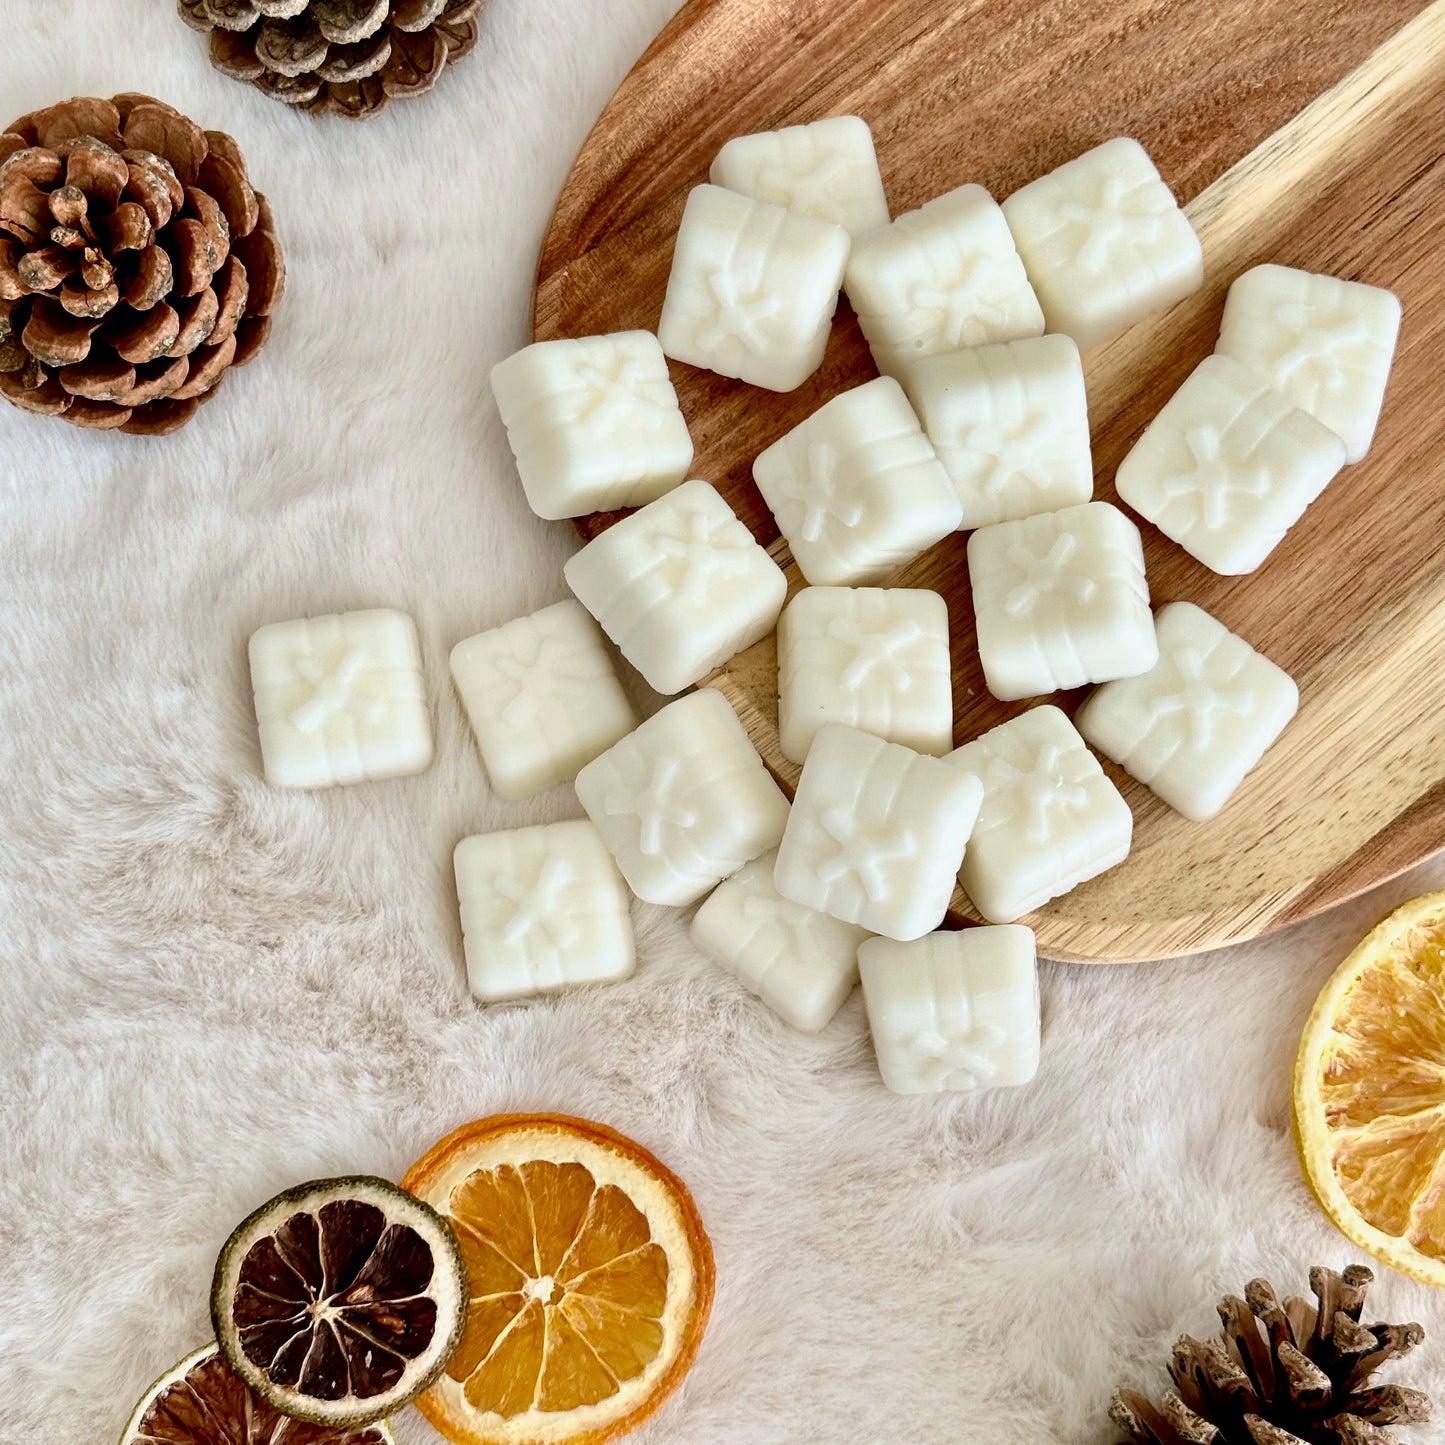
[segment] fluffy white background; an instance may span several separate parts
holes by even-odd
[[[0,0],[2,119],[73,93],[149,90],[240,139],[279,216],[292,279],[272,345],[181,435],[157,442],[86,433],[0,411],[0,1120],[0,1445],[94,1445],[114,1437],[144,1383],[207,1334],[205,1292],[217,1246],[245,1211],[294,1180],[346,1170],[398,1175],[433,1139],[463,1120],[497,1110],[552,1108],[597,1116],[649,1143],[692,1184],[716,1241],[720,1282],[713,1327],[687,1388],[638,1441],[679,1445],[1108,1441],[1103,1407],[1117,1380],[1152,1385],[1178,1331],[1209,1329],[1216,1295],[1261,1271],[1302,1289],[1308,1263],[1353,1255],[1318,1215],[1299,1179],[1287,1126],[1289,1061],[1311,998],[1349,942],[1393,901],[1433,881],[1427,870],[1284,938],[1207,959],[1139,969],[1044,968],[1044,1069],[1027,1091],[916,1103],[888,1096],[876,1078],[856,996],[821,1039],[794,1036],[690,950],[679,915],[639,909],[642,966],[629,984],[540,1006],[479,1011],[463,984],[449,853],[463,833],[575,813],[569,790],[513,807],[491,800],[444,668],[453,641],[564,595],[559,568],[573,538],[525,511],[484,382],[491,363],[524,342],[532,259],[559,185],[596,112],[677,0],[493,0],[481,49],[433,95],[362,128],[301,118],[214,73],[167,0]],[[268,619],[376,604],[407,608],[420,622],[437,728],[438,764],[410,781],[287,798],[261,783],[243,652],[248,632]],[[1387,1276],[1379,1306],[1445,1335],[1445,1298]],[[1445,1368],[1433,1349],[1409,1373],[1445,1394]],[[406,1445],[435,1439],[413,1411],[397,1423]]]

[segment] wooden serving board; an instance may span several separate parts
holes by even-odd
[[[853,111],[871,122],[894,214],[969,180],[998,196],[1116,133],[1142,140],[1204,239],[1208,278],[1201,294],[1086,356],[1099,498],[1114,500],[1113,471],[1136,437],[1215,340],[1225,289],[1238,272],[1266,259],[1392,287],[1405,302],[1404,330],[1382,424],[1371,456],[1342,475],[1255,575],[1217,578],[1146,524],[1143,528],[1153,600],[1195,600],[1295,675],[1303,691],[1300,716],[1220,816],[1205,826],[1186,822],[1109,764],[1136,814],[1135,849],[1127,863],[1031,916],[1044,954],[1092,962],[1161,958],[1256,936],[1340,902],[1445,846],[1445,22],[1443,0],[952,0],[690,0],[652,46],[605,110],[566,184],[540,259],[534,321],[539,340],[657,324],[683,199],[729,136]],[[822,370],[798,392],[779,397],[681,365],[672,370],[698,448],[694,474],[714,481],[799,585],[800,580],[749,477],[754,456],[831,396],[877,374],[845,302]],[[961,535],[900,570],[894,584],[937,588],[951,607],[959,743],[1020,711],[987,695],[977,660]],[[768,764],[787,785],[797,777],[777,748],[775,650],[769,639],[709,679],[733,702]],[[586,518],[589,536],[612,519]]]

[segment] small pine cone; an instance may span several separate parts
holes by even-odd
[[[110,99],[76,98],[20,118],[0,134],[0,394],[24,410],[58,416],[77,425],[153,435],[175,432],[215,390],[227,370],[248,361],[265,344],[286,275],[268,201],[250,186],[241,150],[228,134],[205,131],[166,104],[143,95],[123,94]]]

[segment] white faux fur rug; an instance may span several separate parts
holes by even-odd
[[[533,257],[556,192],[593,116],[677,0],[492,0],[482,47],[434,94],[363,127],[309,121],[216,74],[168,0],[0,0],[0,120],[75,93],[147,90],[239,138],[277,211],[292,278],[271,346],[182,434],[158,442],[87,433],[0,408],[0,995],[0,1445],[93,1445],[115,1438],[139,1389],[207,1334],[206,1293],[215,1252],[234,1222],[281,1186],[322,1173],[401,1170],[458,1122],[496,1110],[557,1109],[598,1117],[650,1143],[693,1187],[718,1246],[718,1307],[695,1373],[638,1445],[1011,1445],[1112,1440],[1103,1410],[1115,1382],[1155,1387],[1175,1335],[1212,1328],[1214,1299],[1262,1271],[1301,1291],[1309,1263],[1353,1258],[1301,1185],[1288,1130],[1288,1065],[1311,998],[1350,942],[1393,901],[1445,880],[1438,865],[1284,938],[1199,961],[1117,970],[1045,967],[1045,1063],[1028,1090],[923,1102],[893,1098],[878,1083],[856,996],[821,1039],[796,1036],[689,948],[681,915],[639,908],[642,964],[630,983],[539,1006],[478,1010],[464,986],[449,855],[463,833],[575,814],[569,789],[511,807],[491,800],[444,666],[455,640],[560,597],[571,533],[526,511],[484,383],[490,365],[524,341]],[[438,763],[405,782],[283,797],[261,783],[244,657],[247,634],[266,620],[373,605],[405,607],[419,620],[437,725]],[[1388,1274],[1377,1288],[1380,1311],[1425,1323],[1436,1339],[1402,1374],[1445,1396],[1445,1298]],[[397,1422],[404,1445],[437,1439],[411,1411]]]

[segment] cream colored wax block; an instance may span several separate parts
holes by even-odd
[[[374,609],[271,624],[258,629],[250,638],[249,655],[265,777],[272,786],[303,789],[410,775],[427,769],[434,755],[416,627],[409,615],[389,609]]]
[[[1083,350],[1108,339],[1126,327],[1189,296],[1203,284],[1203,258],[1199,239],[1143,147],[1133,139],[1116,137],[1026,185],[1003,202],[1002,209],[1051,330],[1071,335]]]
[[[535,343],[496,365],[490,379],[529,505],[541,517],[554,520],[643,505],[683,482],[693,458],[694,448],[657,337],[644,330]]]
[[[1379,417],[1401,323],[1401,303],[1390,290],[1268,263],[1242,273],[1231,286],[1224,311],[1217,351],[1245,364],[1297,406],[1315,417],[1344,440],[1349,463],[1359,462],[1368,452]]]
[[[774,629],[788,589],[784,575],[711,484],[694,479],[619,522],[592,540],[565,564],[564,575],[571,590],[651,687],[663,694],[679,693]]]
[[[1082,736],[1187,818],[1202,822],[1216,815],[1282,732],[1298,708],[1298,688],[1289,675],[1197,606],[1182,601],[1163,606],[1156,615],[1160,654],[1158,665],[1144,675],[1102,686],[1086,701],[1076,718]]]
[[[1345,445],[1321,422],[1291,404],[1266,381],[1226,355],[1206,357],[1156,417],[1117,470],[1116,487],[1119,497],[1213,571],[1228,576],[1255,571],[1345,464]]]
[[[777,392],[793,391],[817,370],[823,358],[850,248],[849,234],[841,227],[708,184],[694,188],[685,206],[658,331],[663,350],[668,357]]]
[[[712,689],[703,689],[671,703],[579,772],[576,792],[634,892],[645,901],[675,906],[688,906],[760,854],[777,846],[788,816],[788,801],[766,769],[726,699]]]
[[[859,951],[860,976],[879,1069],[886,1086],[900,1094],[924,1094],[1023,1085],[1035,1078],[1040,1056],[1040,1006],[1034,934],[1024,926],[1008,925],[933,933],[912,943],[872,938]]]

